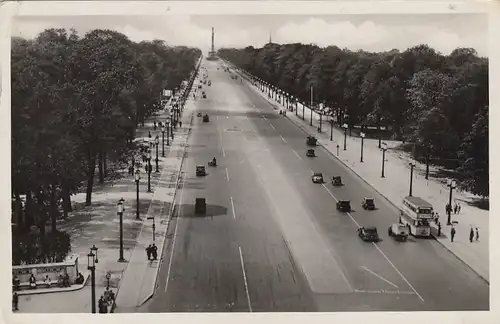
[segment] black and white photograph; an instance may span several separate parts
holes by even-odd
[[[228,13],[175,11],[175,6],[146,14],[88,14],[77,10],[72,14],[59,14],[49,1],[42,15],[14,7],[8,35],[10,76],[3,79],[2,110],[10,110],[4,128],[11,130],[4,151],[11,198],[4,211],[12,216],[3,258],[10,259],[12,314],[121,313],[251,313],[491,311],[490,298],[490,183],[489,153],[490,61],[490,16],[487,11],[442,10],[432,13],[406,11],[361,13],[320,11],[315,13],[249,12]]]

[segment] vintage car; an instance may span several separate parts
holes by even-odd
[[[306,142],[307,145],[312,146],[316,146],[317,142],[317,139],[313,136],[308,136]]]
[[[211,81],[208,81],[208,86],[211,86]]]
[[[209,118],[208,114],[205,114],[203,117],[203,122],[209,122]]]
[[[314,173],[312,176],[312,182],[315,183],[323,183],[324,181],[322,173]]]
[[[205,176],[206,174],[206,170],[204,165],[197,165],[196,168],[196,176]]]
[[[203,91],[202,94],[202,98],[207,98],[205,91]]]
[[[204,198],[196,198],[195,201],[195,214],[204,214],[206,211],[206,199]]]
[[[306,153],[306,156],[309,157],[315,157],[315,150],[313,149],[308,149]]]
[[[202,87],[202,85],[200,83],[198,86],[198,89],[201,89]]]
[[[339,200],[336,205],[337,209],[338,210],[342,212],[349,212],[351,211],[351,207],[350,202],[349,200]]]
[[[342,180],[340,176],[334,176],[331,178],[331,182],[333,186],[342,186],[343,184],[342,185]]]
[[[363,200],[362,205],[363,209],[368,210],[374,210],[375,208],[374,198],[369,197],[365,197]]]
[[[358,228],[357,233],[358,231],[358,235],[363,241],[372,242],[378,242],[379,240],[378,232],[376,227],[371,226],[369,227],[362,227]]]
[[[198,112],[197,115],[197,117],[202,117],[202,113],[200,112]]]
[[[402,224],[397,223],[391,224],[388,230],[388,235],[399,241],[405,241],[408,239],[409,231],[408,227]]]

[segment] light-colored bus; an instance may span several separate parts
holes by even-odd
[[[435,220],[435,214],[432,205],[423,199],[419,197],[408,196],[403,199],[401,210],[400,223],[405,225],[409,227],[410,234],[416,237],[427,237],[431,235],[431,231],[430,222]]]

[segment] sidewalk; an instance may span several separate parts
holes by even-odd
[[[298,116],[293,112],[288,111],[287,117],[305,132],[316,137],[320,144],[394,205],[399,208],[404,197],[409,194],[410,169],[409,165],[410,155],[395,149],[401,142],[393,141],[384,141],[388,146],[385,163],[385,178],[381,178],[382,150],[378,148],[378,140],[370,139],[364,139],[363,158],[364,163],[360,163],[361,149],[361,138],[347,136],[347,150],[343,151],[344,137],[344,132],[334,127],[333,134],[333,141],[330,141],[330,125],[325,122],[327,118],[323,118],[322,133],[318,133],[319,121],[319,116],[313,112],[313,126],[310,126],[310,110],[305,106],[305,120],[302,120],[302,111],[303,105],[298,103]],[[417,164],[414,169],[413,188],[413,196],[419,196],[432,204],[439,215],[442,226],[442,235],[437,238],[437,228],[433,231],[437,241],[469,266],[489,283],[489,212],[470,205],[474,195],[456,190],[453,191],[453,200],[461,203],[461,212],[457,215],[451,215],[456,231],[455,241],[452,243],[449,238],[451,226],[446,225],[447,219],[445,207],[449,199],[449,189],[446,185],[445,180],[429,177],[429,181],[425,179],[425,164],[412,161]],[[471,227],[479,229],[480,238],[478,242],[469,243],[469,233]],[[274,99],[270,99],[257,88],[248,82],[253,89],[281,110],[286,108]],[[337,145],[339,145],[339,153],[337,156]]]
[[[136,139],[148,139],[149,130],[155,136],[160,133],[159,155],[159,172],[155,172],[155,149],[152,150],[151,194],[147,192],[147,174],[142,163],[141,170],[139,206],[141,220],[135,220],[136,206],[136,184],[132,175],[128,175],[127,166],[118,171],[122,176],[119,180],[106,182],[102,184],[95,184],[92,196],[92,206],[85,206],[85,192],[77,194],[72,197],[73,210],[67,219],[58,221],[58,228],[71,234],[72,253],[79,253],[79,262],[80,272],[85,273],[87,269],[87,256],[90,247],[94,244],[99,248],[97,253],[99,261],[96,265],[96,301],[104,291],[107,284],[106,273],[110,272],[111,278],[109,282],[110,288],[116,292],[123,285],[122,278],[126,272],[129,262],[118,262],[119,254],[119,217],[116,212],[116,208],[119,198],[125,198],[125,205],[123,219],[123,234],[124,256],[125,260],[133,260],[133,251],[138,239],[146,235],[152,236],[151,228],[152,220],[145,219],[148,213],[158,213],[157,203],[151,203],[154,196],[167,195],[166,190],[176,190],[176,178],[179,171],[177,163],[172,164],[173,160],[177,161],[178,148],[182,142],[186,132],[184,128],[174,129],[174,140],[169,147],[165,138],[165,157],[161,158],[162,152],[161,133],[158,128],[154,133],[153,126],[153,120],[162,120],[168,113],[164,111],[149,118],[143,127],[137,128]],[[90,312],[90,280],[87,280],[86,286],[77,291],[24,296],[19,297],[19,313],[81,313]],[[161,241],[165,232],[166,222],[157,219],[156,241]],[[144,247],[141,256],[145,255]]]
[[[155,243],[158,248],[159,258],[155,261],[148,261],[145,250],[148,245],[153,243],[152,237],[153,235],[152,222],[145,223],[138,237],[138,241],[133,250],[130,258],[129,264],[124,274],[121,285],[118,289],[116,302],[117,308],[133,308],[141,305],[151,297],[154,293],[161,256],[169,224],[172,216],[175,198],[176,190],[188,137],[191,129],[192,114],[194,113],[194,104],[192,100],[188,99],[182,115],[182,119],[183,128],[180,128],[172,143],[171,154],[164,162],[165,168],[159,180],[163,184],[156,189],[147,216],[159,215],[156,220]]]

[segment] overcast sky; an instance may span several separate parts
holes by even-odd
[[[488,56],[488,16],[480,14],[418,14],[412,15],[395,14],[391,15],[339,15],[317,16],[264,15],[184,16],[178,15],[164,16],[72,16],[16,17],[13,23],[11,35],[30,38],[35,36],[46,28],[74,28],[82,35],[91,29],[104,28],[116,30],[125,34],[134,41],[161,39],[172,45],[184,45],[197,47],[206,52],[210,48],[211,34],[211,27],[215,27],[215,47],[244,47],[250,45],[259,47],[267,43],[270,33],[274,43],[291,43],[295,42],[312,43],[322,46],[334,45],[354,50],[361,49],[369,51],[383,51],[395,48],[403,50],[415,45],[426,44],[444,54],[448,54],[457,47],[473,47],[482,56]]]

